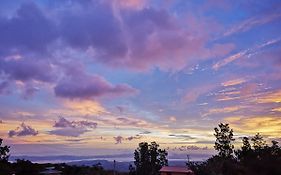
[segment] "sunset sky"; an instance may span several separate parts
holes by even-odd
[[[212,154],[214,142],[213,129],[220,122],[229,123],[235,134],[235,146],[241,146],[241,136],[251,136],[259,132],[269,141],[273,139],[281,141],[281,1],[275,0],[258,1],[253,0],[98,0],[1,0],[0,5],[0,137],[4,139],[4,143],[10,145],[14,155],[103,155],[132,153],[140,141],[156,141],[171,154]]]

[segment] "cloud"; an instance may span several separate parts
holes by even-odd
[[[95,129],[97,127],[97,123],[96,122],[86,121],[70,121],[66,119],[63,117],[59,117],[59,120],[55,122],[55,123],[53,127],[66,128],[91,128]]]
[[[23,82],[34,80],[45,82],[51,82],[55,80],[54,73],[52,66],[47,62],[44,60],[37,60],[27,59],[21,58],[23,59],[15,60],[1,60],[0,63],[0,68],[1,72],[8,76],[9,79],[14,80],[19,80]]]
[[[174,116],[170,116],[169,119],[169,121],[174,122],[178,121],[176,120],[178,119]]]
[[[260,44],[253,48],[249,49],[243,50],[239,52],[229,56],[224,59],[219,61],[211,67],[215,70],[217,70],[235,61],[244,57],[251,57],[253,55],[257,54],[258,52],[259,51],[269,46],[279,43],[281,40],[281,38],[279,38],[275,39],[269,40]]]
[[[37,131],[30,126],[26,125],[25,123],[21,123],[21,125],[14,130],[10,130],[8,133],[9,138],[10,137],[19,136],[36,136],[38,133],[38,131]]]
[[[213,90],[216,86],[212,84],[213,85],[203,85],[196,87],[186,90],[186,92],[182,100],[183,100],[183,102],[187,103],[191,103],[196,101],[200,96],[209,92]]]
[[[36,4],[32,3],[22,3],[17,10],[15,15],[9,18],[0,17],[0,39],[1,37],[0,45],[0,49],[1,53],[9,54],[13,51],[22,52],[30,51],[39,53],[47,50],[48,45],[54,41],[57,37],[57,33],[56,28],[52,20],[48,19],[45,14],[40,10]]]
[[[226,31],[223,35],[224,37],[239,33],[248,31],[249,30],[257,26],[265,24],[273,21],[276,20],[280,19],[281,17],[280,13],[270,13],[272,14],[267,14],[263,16],[255,17],[248,19],[244,21],[239,24],[238,24]]]
[[[113,137],[116,142],[115,144],[121,144],[124,139],[122,136],[115,136],[117,137]]]
[[[8,93],[9,81],[4,81],[0,82],[0,94],[4,94]]]
[[[215,114],[221,114],[232,113],[238,111],[242,109],[244,109],[244,107],[242,106],[232,106],[228,107],[220,108],[215,108],[209,109],[207,113],[203,114],[203,116],[207,116]]]
[[[281,133],[281,121],[280,117],[276,116],[277,117],[271,116],[252,116],[254,117],[248,116],[235,116],[233,117],[229,117],[224,119],[226,122],[230,124],[230,127],[234,129],[234,132],[238,132],[242,134],[244,133],[248,133],[254,134],[258,132],[263,134],[266,135],[275,136],[279,137]]]
[[[74,137],[78,137],[86,132],[88,132],[88,130],[83,128],[60,128],[62,129],[58,129],[50,131],[49,132],[50,134],[55,135],[63,136]]]
[[[146,135],[152,133],[149,131],[142,131],[144,132],[140,132],[139,135]]]
[[[146,5],[147,1],[148,0],[114,0],[114,4],[117,8],[134,9],[141,9]]]
[[[255,98],[254,101],[258,103],[281,103],[281,90],[277,90],[275,91],[269,92],[259,96],[260,97]]]
[[[172,137],[181,138],[187,140],[191,139],[195,139],[195,138],[189,135],[179,134],[171,134],[168,136]]]
[[[132,126],[145,126],[148,124],[146,123],[142,120],[140,120],[132,118],[118,117],[116,120],[121,123],[125,125]]]
[[[235,79],[227,81],[222,83],[222,86],[226,86],[224,87],[230,86],[234,86],[239,85],[247,81],[243,78],[237,78],[239,79]]]
[[[56,123],[52,126],[55,128],[60,128],[58,129],[57,129],[49,131],[50,134],[55,135],[73,137],[78,137],[86,132],[88,132],[91,130],[89,129],[94,129],[97,127],[97,123],[95,122],[88,121],[84,120],[80,121],[70,121],[63,117],[59,117],[59,120],[55,122]]]
[[[188,145],[186,146],[182,146],[176,147],[172,150],[176,151],[174,150],[185,151],[189,151],[192,150],[190,151],[201,150],[208,150],[208,147],[207,146],[203,147],[201,147],[194,145]]]
[[[114,96],[131,95],[137,93],[137,90],[126,84],[121,84],[113,85],[107,81],[102,77],[97,75],[89,75],[82,73],[80,74],[79,74],[67,76],[60,80],[54,89],[56,96],[65,98],[74,99],[91,99],[99,97],[108,96]]]
[[[140,135],[136,135],[134,136],[130,136],[125,139],[128,140],[130,141],[136,139],[141,139],[143,137]]]
[[[113,137],[116,142],[115,144],[121,144],[122,142],[122,141],[126,140],[131,141],[135,139],[141,139],[142,137],[143,136],[138,135],[133,136],[125,137],[118,135],[120,136]]]

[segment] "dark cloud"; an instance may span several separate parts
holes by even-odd
[[[94,75],[89,75],[82,73],[74,75],[68,76],[67,76],[62,79],[58,83],[54,88],[56,96],[65,98],[74,99],[90,99],[98,97],[107,96],[111,95],[112,96],[119,96],[129,94],[134,94],[138,91],[127,84],[123,84],[113,85],[100,76]]]
[[[116,142],[115,144],[121,144],[124,139],[122,136],[115,136],[117,137],[113,137]]]
[[[135,139],[141,139],[142,137],[143,136],[138,135],[133,136],[125,137],[118,135],[120,136],[113,137],[116,142],[115,144],[121,144],[122,142],[122,141],[126,140],[131,141]]]
[[[50,134],[62,136],[74,137],[78,137],[86,132],[88,132],[91,130],[89,129],[94,129],[97,127],[97,123],[96,122],[86,121],[70,121],[63,117],[59,117],[59,120],[55,122],[56,123],[52,126],[55,128],[59,128],[48,132],[50,133]]]
[[[36,136],[38,133],[38,131],[37,131],[30,126],[29,126],[24,123],[21,124],[21,125],[14,130],[10,130],[8,133],[9,138],[10,137],[17,136]]]
[[[205,147],[201,147],[194,145],[188,145],[186,146],[181,146],[172,148],[173,151],[178,151],[176,150],[181,151],[189,151],[202,150],[206,150],[210,149],[206,146]],[[169,147],[168,149],[170,149]]]
[[[58,37],[55,26],[52,20],[48,19],[41,9],[39,9],[37,5],[33,3],[22,3],[16,12],[16,14],[10,18],[6,17],[0,17],[0,39],[1,37],[0,46],[0,56],[4,53],[8,53],[14,50],[17,52],[25,52],[27,50],[39,53],[45,52],[49,44],[54,41]]]
[[[62,15],[60,28],[61,32],[61,36],[65,43],[69,45],[74,48],[87,50],[85,49],[93,48],[98,55],[98,59],[103,62],[107,62],[117,58],[124,58],[127,51],[127,47],[118,21],[114,16],[110,5],[105,4],[101,3],[95,2],[95,4],[89,4],[90,8],[86,8],[83,5],[81,10],[71,11],[68,10],[64,13],[68,15]]]
[[[143,137],[139,135],[134,135],[136,136],[131,136],[126,138],[126,140],[130,140],[129,141],[136,139],[141,139]]]
[[[97,123],[96,122],[86,121],[70,121],[66,119],[63,117],[59,117],[59,120],[55,122],[54,126],[52,127],[67,128],[90,128],[95,129],[97,127]]]
[[[51,66],[47,61],[43,60],[18,59],[20,60],[14,60],[0,61],[0,70],[11,79],[14,80],[19,80],[24,82],[27,81],[32,80],[36,80],[44,82],[51,82],[55,80],[52,67]]]

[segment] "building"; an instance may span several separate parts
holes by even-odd
[[[191,170],[187,167],[169,166],[165,166],[161,168],[160,171],[161,175],[195,175],[192,170]]]

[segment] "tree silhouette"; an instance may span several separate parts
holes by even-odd
[[[234,147],[233,142],[235,140],[233,137],[233,130],[229,128],[229,124],[225,124],[221,123],[217,126],[219,126],[219,128],[214,128],[215,132],[214,136],[216,137],[215,145],[214,147],[218,152],[219,150],[219,156],[224,157],[232,157]]]
[[[7,162],[9,158],[10,147],[6,145],[7,146],[4,146],[2,145],[3,141],[4,140],[0,138],[0,161],[3,162]]]
[[[261,137],[260,133],[257,133],[251,140],[253,143],[253,148],[256,150],[264,148],[266,145],[266,143],[262,136]]]
[[[281,175],[281,169],[280,167],[281,163],[281,147],[279,146],[277,141],[273,140],[271,146],[267,145],[266,142],[258,132],[251,140],[253,145],[251,145],[249,137],[243,137],[242,141],[243,143],[240,149],[235,150],[235,158],[233,155],[233,149],[234,147],[232,143],[234,141],[233,136],[233,131],[229,128],[228,124],[219,124],[219,128],[215,128],[215,137],[216,135],[215,149],[219,151],[218,155],[213,156],[207,160],[199,163],[187,161],[187,165],[195,172],[196,175]]]
[[[149,144],[146,142],[141,142],[140,144],[139,142],[139,147],[135,150],[134,155],[135,160],[134,162],[136,169],[136,174],[139,175],[155,175],[159,174],[159,170],[163,167],[162,166],[168,165],[168,161],[167,158],[168,152],[167,154],[166,150],[159,149],[159,145],[155,142],[151,142],[151,144]]]

